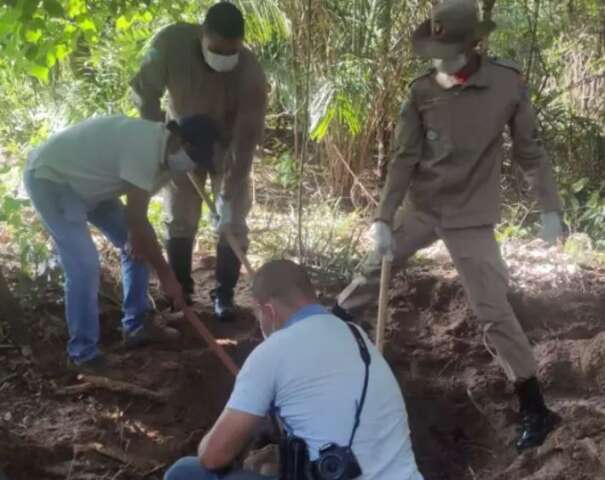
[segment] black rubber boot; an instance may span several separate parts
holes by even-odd
[[[519,452],[542,445],[549,433],[553,431],[562,419],[556,414],[547,408],[540,390],[540,386],[538,380],[534,377],[531,378],[516,384],[515,388],[519,401],[521,420],[521,433],[516,445]]]
[[[215,317],[221,321],[227,321],[232,319],[235,313],[234,296],[234,290],[240,275],[241,263],[231,248],[222,242],[219,242],[217,246],[217,260],[215,273],[218,287],[211,292],[211,296],[213,303]]]
[[[192,271],[192,262],[194,238],[172,238],[167,241],[166,247],[169,263],[183,289],[183,294],[188,305],[192,304],[191,297],[194,291],[194,282],[191,275]]]

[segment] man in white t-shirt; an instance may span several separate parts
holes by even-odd
[[[68,349],[69,365],[77,371],[100,374],[107,373],[107,362],[98,349],[99,333],[98,299],[100,276],[99,256],[89,230],[89,223],[95,226],[120,250],[124,296],[122,325],[125,344],[129,346],[174,338],[179,333],[172,329],[161,329],[148,321],[148,263],[156,270],[164,291],[178,309],[184,301],[180,284],[164,258],[154,231],[146,216],[151,194],[174,174],[191,171],[212,152],[218,133],[211,119],[200,115],[165,124],[118,115],[91,119],[71,127],[53,136],[29,155],[24,176],[24,183],[34,207],[55,243],[65,272],[65,308],[69,338]],[[118,198],[126,196],[126,206]]]
[[[180,460],[167,471],[165,480],[212,480],[223,479],[254,480],[268,478],[251,472],[226,471],[247,446],[267,414],[273,413],[280,419],[288,436],[305,440],[310,461],[316,462],[324,445],[333,444],[346,448],[353,437],[351,448],[362,473],[358,478],[364,480],[422,480],[414,456],[403,397],[393,374],[383,357],[361,330],[340,320],[318,304],[314,289],[303,268],[290,261],[280,260],[267,263],[255,274],[252,290],[258,308],[260,325],[266,340],[250,354],[237,378],[234,389],[226,407],[213,427],[200,443],[197,457],[187,457]],[[369,351],[369,365],[365,390],[366,368],[361,351]],[[353,433],[356,415],[361,402],[358,427]]]

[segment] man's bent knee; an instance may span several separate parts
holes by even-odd
[[[198,457],[184,457],[179,460],[168,469],[165,474],[164,480],[218,480],[218,476],[215,474],[205,469],[200,463]]]

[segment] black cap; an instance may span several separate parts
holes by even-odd
[[[194,162],[200,165],[205,164],[211,167],[214,150],[214,146],[219,138],[219,130],[214,120],[207,115],[198,114],[180,119],[178,122],[173,120],[167,124],[167,129],[173,133],[181,137],[183,141],[190,145],[187,152]]]

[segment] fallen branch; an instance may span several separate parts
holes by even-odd
[[[115,392],[129,394],[135,396],[143,397],[155,401],[162,402],[166,402],[166,397],[164,393],[154,391],[132,384],[103,377],[84,375],[79,375],[78,379],[84,382],[82,384],[64,387],[56,390],[56,394],[71,395],[85,393],[97,389],[103,389]]]
[[[84,453],[97,453],[108,458],[115,460],[128,466],[134,467],[137,471],[147,472],[158,467],[157,463],[141,458],[130,455],[117,448],[105,446],[97,442],[93,442],[93,443],[74,445],[74,454],[76,455]]]

